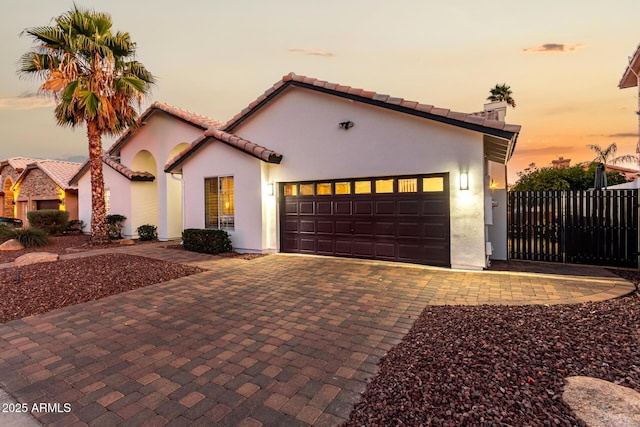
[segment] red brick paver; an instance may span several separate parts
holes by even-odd
[[[210,271],[191,276],[0,325],[0,386],[22,403],[70,403],[71,411],[32,413],[41,423],[59,425],[80,424],[101,425],[238,425],[257,426],[302,425],[336,425],[345,419],[386,351],[399,342],[427,304],[464,303],[558,303],[611,298],[634,289],[631,284],[609,278],[577,280],[528,274],[465,272],[353,260],[277,255],[251,260],[221,259],[151,246],[130,249],[152,257],[196,262]]]

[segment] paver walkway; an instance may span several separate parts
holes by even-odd
[[[379,359],[406,334],[424,307],[429,304],[474,304],[571,303],[612,298],[634,290],[633,285],[598,268],[585,278],[506,272],[465,272],[377,262],[317,257],[274,255],[253,260],[225,259],[161,248],[157,243],[116,250],[175,261],[196,263],[210,271],[0,325],[0,386],[20,403],[53,404],[31,413],[43,424],[64,426],[155,425],[259,426],[336,425],[346,419],[368,380],[376,372]]]

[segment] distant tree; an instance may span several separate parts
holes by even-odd
[[[497,84],[494,88],[490,89],[490,96],[486,99],[492,101],[500,101],[498,102],[504,101],[513,108],[517,107],[515,101],[512,96],[512,92],[510,86],[506,85],[506,82],[501,85]]]
[[[74,127],[86,124],[88,140],[92,198],[91,235],[94,242],[108,241],[102,169],[102,135],[117,135],[127,127],[135,123],[142,97],[148,93],[155,79],[142,64],[135,60],[136,45],[126,32],[112,32],[111,17],[107,14],[80,8],[75,4],[71,10],[54,19],[54,25],[33,27],[23,32],[33,40],[34,45],[21,59],[19,72],[21,76],[34,76],[45,80],[38,90],[42,93],[52,95],[56,101],[55,115],[58,125]]]
[[[596,155],[592,162],[595,163],[602,163],[607,171],[608,165],[615,165],[619,163],[628,161],[637,162],[638,158],[633,155],[626,155],[616,156],[617,152],[617,146],[615,141],[605,148],[603,148],[598,145],[588,144],[587,147],[594,151]]]
[[[587,169],[582,165],[577,165],[567,168],[554,168],[550,166],[539,168],[532,162],[527,168],[518,173],[518,181],[511,187],[510,191],[535,191],[558,190],[585,190],[593,187],[597,163],[592,163]],[[607,177],[608,185],[614,185],[623,183],[627,181],[625,176],[617,172],[607,172]]]

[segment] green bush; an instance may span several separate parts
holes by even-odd
[[[45,230],[34,227],[27,227],[20,229],[14,229],[15,233],[15,239],[19,241],[25,248],[36,247],[40,247],[45,246],[49,244],[49,238]]]
[[[27,213],[27,216],[30,226],[44,230],[47,234],[54,235],[62,234],[67,228],[69,221],[69,212],[52,209],[31,211]]]
[[[113,239],[122,239],[122,230],[124,226],[124,222],[127,218],[123,215],[117,214],[106,215],[106,221],[107,219],[109,237]]]
[[[15,238],[16,234],[15,232],[15,228],[12,226],[4,223],[0,223],[0,243],[4,242],[11,239]]]
[[[149,224],[138,226],[137,231],[140,240],[145,241],[156,240],[158,236],[157,233],[157,227]]]
[[[212,254],[217,254],[232,251],[232,247],[228,232],[221,230],[197,229],[185,229],[182,233],[183,245],[186,250],[203,253]]]
[[[83,220],[76,220],[78,219],[69,221],[66,231],[68,233],[82,233],[86,225]]]

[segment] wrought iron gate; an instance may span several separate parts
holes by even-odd
[[[510,192],[508,210],[509,254],[512,259],[531,260],[570,263],[632,267],[638,267],[638,190],[609,190],[575,191],[546,191]]]

